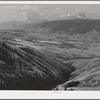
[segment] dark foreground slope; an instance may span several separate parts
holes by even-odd
[[[23,90],[27,89],[36,90],[51,89],[58,84],[62,83],[68,80],[69,76],[72,71],[70,67],[63,64],[60,62],[52,60],[54,59],[49,58],[35,50],[35,49],[27,47],[15,47],[10,44],[5,44],[7,43],[0,42],[0,89],[25,89]]]

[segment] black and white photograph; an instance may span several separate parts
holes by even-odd
[[[46,90],[53,91],[100,91],[100,4],[0,4],[0,90],[33,90],[42,91]]]

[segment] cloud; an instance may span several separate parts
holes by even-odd
[[[39,13],[41,16],[46,15],[47,11],[48,10],[45,10]]]
[[[21,6],[20,9],[25,10],[32,10],[37,11],[38,10],[37,6],[25,5],[23,6]]]
[[[5,6],[0,6],[0,9],[18,9],[18,7],[13,5],[3,5]]]
[[[27,10],[27,9],[31,9],[30,5],[23,5],[25,6],[21,6],[20,9]]]

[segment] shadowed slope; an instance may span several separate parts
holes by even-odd
[[[33,49],[25,47],[20,47],[22,48],[12,46],[1,42],[0,45],[0,89],[49,89],[53,88],[57,84],[65,82],[69,77],[69,76],[72,71],[70,68],[62,64],[61,62],[55,61],[52,59],[47,57]]]

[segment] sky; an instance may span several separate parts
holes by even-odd
[[[35,20],[35,21],[39,19],[40,21],[43,18],[48,19],[54,17],[56,15],[62,14],[66,12],[67,14],[72,15],[72,14],[77,12],[80,11],[85,12],[89,18],[98,19],[100,19],[100,5],[98,4],[99,5],[91,4],[83,4],[79,5],[73,4],[75,5],[69,4],[44,4],[46,5],[42,4],[38,5],[36,4],[26,5],[22,4],[24,5],[21,4],[21,5],[16,4],[18,5],[11,4],[13,5],[7,4],[1,4],[0,7],[0,22],[12,21],[16,20],[21,21],[31,20],[29,19]]]

